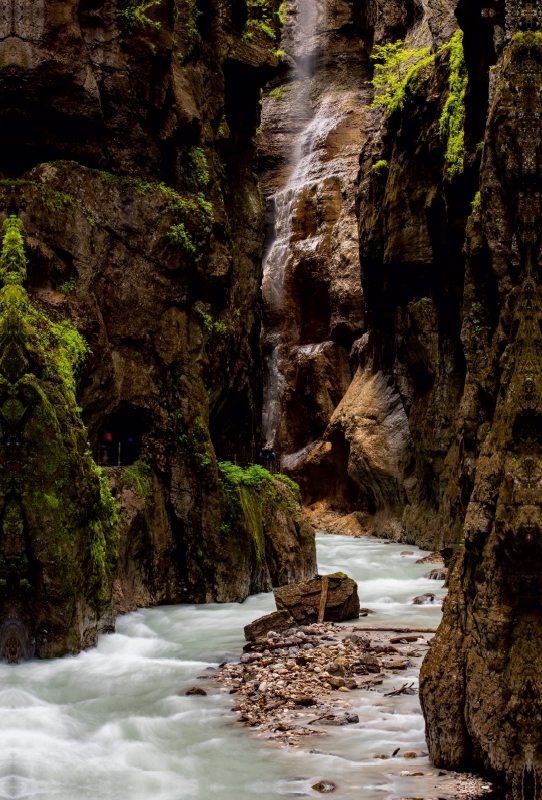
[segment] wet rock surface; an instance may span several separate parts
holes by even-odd
[[[374,634],[375,639],[355,633],[355,627],[324,623],[299,625],[281,632],[270,631],[264,641],[251,642],[246,645],[240,663],[226,664],[217,679],[228,687],[231,693],[239,694],[241,701],[234,709],[242,712],[239,720],[252,727],[267,731],[269,737],[288,744],[297,743],[301,737],[320,735],[322,727],[339,726],[359,723],[359,716],[349,712],[348,702],[339,700],[342,695],[357,689],[371,690],[380,685],[385,676],[394,670],[398,648],[387,643],[387,638],[382,634]],[[400,669],[409,664],[408,659],[403,659]]]
[[[254,641],[260,639],[264,639],[271,630],[275,631],[279,631],[288,629],[295,625],[295,620],[288,610],[280,610],[259,618],[245,627],[244,630],[245,639],[248,641]]]
[[[31,3],[15,0],[2,6],[0,53],[0,106],[2,153],[0,157],[1,220],[12,213],[22,221],[29,270],[24,284],[31,303],[63,331],[74,327],[85,343],[84,357],[76,359],[77,394],[67,409],[83,422],[59,426],[77,433],[79,463],[92,456],[107,472],[120,509],[118,567],[93,563],[106,548],[89,537],[73,574],[45,553],[73,549],[96,496],[71,466],[72,483],[52,492],[48,483],[37,480],[39,516],[46,518],[50,499],[59,517],[73,503],[80,520],[60,545],[52,541],[49,523],[40,525],[42,542],[25,556],[33,575],[20,575],[33,598],[49,585],[56,595],[52,605],[41,601],[27,618],[32,602],[11,581],[0,589],[0,649],[9,660],[34,653],[38,636],[42,655],[73,652],[96,641],[97,631],[111,629],[114,614],[160,603],[242,600],[250,593],[313,574],[314,545],[287,486],[279,487],[264,550],[243,515],[228,521],[227,483],[216,464],[259,446],[261,410],[260,297],[264,212],[254,166],[260,90],[278,63],[272,39],[255,20],[260,11],[251,6],[239,21],[234,3],[208,2],[204,14],[195,4],[168,0],[140,5],[113,0],[100,5],[72,0]],[[79,594],[67,601],[43,568],[41,558]],[[249,522],[258,525],[267,499],[251,488]],[[44,459],[56,481],[69,462],[66,452],[59,461]],[[82,578],[100,589],[90,606],[78,587]],[[9,534],[1,543],[3,572],[13,560]],[[14,441],[25,442],[24,419],[12,417]],[[272,36],[279,31],[278,4],[269,3]],[[44,447],[56,438],[55,425],[44,434]],[[3,434],[0,458],[5,465],[8,453]],[[24,371],[34,375],[35,364],[26,361]]]

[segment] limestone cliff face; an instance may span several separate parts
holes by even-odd
[[[333,334],[333,288],[344,274],[331,256],[348,240],[348,207],[332,203],[324,189],[334,177],[334,157],[321,172],[323,145],[317,153],[318,103],[310,97],[295,118],[302,135],[284,126],[285,115],[271,111],[275,102],[291,103],[297,89],[285,85],[270,89],[265,113],[275,126],[275,142],[299,141],[293,169],[287,172],[268,141],[265,179],[275,207],[276,235],[267,259],[264,286],[266,339],[275,408],[267,397],[268,431],[287,454],[285,464],[300,482],[313,519],[327,522],[329,509],[349,515],[334,528],[376,532],[434,548],[449,544],[458,551],[442,622],[422,669],[420,691],[431,757],[438,766],[484,769],[504,783],[511,799],[542,797],[541,709],[540,490],[541,259],[542,247],[540,98],[542,83],[542,5],[538,2],[452,2],[412,5],[410,16],[397,18],[391,3],[352,4],[348,31],[371,46],[407,35],[406,43],[379,53],[389,79],[380,96],[380,107],[359,115],[356,143],[362,143],[356,202],[360,255],[360,283],[346,254],[349,297],[362,299],[362,317],[348,312],[350,341]],[[313,77],[331,47],[311,35]],[[344,89],[335,81],[334,109],[340,109]],[[325,256],[326,274],[318,260],[327,240],[334,245]],[[346,155],[349,141],[334,139],[333,146]],[[326,11],[330,29],[338,8],[330,4]],[[297,71],[308,67],[292,49]],[[397,21],[388,30],[382,20]]]
[[[146,490],[143,498],[133,476],[124,480],[138,490],[128,497],[116,477],[112,485],[121,500],[121,565],[115,584],[116,596],[144,597],[145,603],[241,599],[268,586],[270,565],[253,573],[253,533],[241,525],[225,544],[221,531],[227,502],[216,461],[253,449],[259,439],[261,404],[259,356],[260,286],[265,209],[254,172],[260,89],[277,63],[274,39],[281,26],[273,5],[163,0],[149,3],[128,0],[3,3],[0,19],[0,131],[1,209],[21,219],[29,268],[25,285],[32,302],[57,324],[68,320],[87,342],[88,352],[79,369],[77,399],[92,451],[101,463],[117,464],[117,439],[123,441],[120,462],[141,451]],[[44,618],[30,634],[30,655],[37,637],[53,644],[54,653],[73,652],[95,638],[99,618],[108,617],[95,609],[70,633],[70,621],[56,634]],[[314,571],[314,544],[310,554],[296,562],[289,551],[277,567],[298,579]],[[2,644],[18,636],[18,620],[0,635]],[[5,559],[11,530],[8,522],[1,548]],[[51,584],[51,602],[64,603]],[[42,566],[37,559],[35,588],[39,584]],[[249,554],[244,562],[237,555],[244,546]],[[134,506],[146,505],[138,518]],[[81,489],[74,473],[74,493]],[[136,531],[128,521],[137,516]]]
[[[301,58],[295,31],[306,31],[301,7],[293,6],[283,40],[286,53],[281,73],[266,86],[259,148],[263,187],[268,199],[268,243],[264,274],[264,356],[266,363],[264,430],[281,452],[287,472],[299,482],[312,520],[329,530],[367,531],[435,546],[450,540],[436,521],[439,504],[439,479],[453,436],[453,425],[464,380],[464,360],[460,338],[464,266],[462,251],[470,201],[476,192],[478,120],[468,124],[464,173],[452,184],[446,177],[446,147],[438,126],[449,91],[451,40],[458,29],[454,3],[359,2],[344,6],[331,2],[319,8],[312,34],[302,39],[312,59]],[[408,48],[430,47],[433,55],[401,109],[388,118],[381,108],[370,108],[373,98],[371,53],[374,46],[406,38]],[[349,517],[346,523],[329,516],[329,510]]]
[[[282,454],[290,456],[320,437],[352,379],[349,349],[364,327],[364,310],[360,279],[359,255],[355,209],[355,185],[368,94],[365,85],[367,55],[362,40],[363,32],[356,3],[299,1],[288,5],[288,15],[281,42],[284,54],[279,73],[267,86],[263,98],[262,131],[258,142],[262,187],[267,199],[268,230],[263,283],[264,318],[263,351],[265,364],[264,433]]]

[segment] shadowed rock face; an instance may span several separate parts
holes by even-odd
[[[266,532],[267,552],[263,547],[262,499],[254,490],[250,500],[260,517],[256,531],[240,512],[225,536],[221,528],[229,507],[217,461],[255,450],[260,431],[259,302],[265,212],[253,167],[261,88],[278,62],[268,30],[278,30],[277,3],[268,5],[267,33],[260,6],[240,9],[236,3],[117,0],[5,0],[0,3],[0,216],[17,218],[27,265],[23,291],[39,320],[37,338],[52,324],[81,336],[77,394],[64,399],[45,386],[53,422],[42,435],[26,421],[38,407],[17,383],[27,374],[31,387],[44,376],[32,360],[19,369],[14,342],[2,339],[2,424],[4,436],[0,450],[2,585],[10,597],[0,612],[0,655],[7,659],[74,652],[94,641],[100,625],[112,626],[113,612],[164,602],[240,600],[281,580],[306,578],[314,572],[314,542],[311,530],[294,522],[289,487],[275,487],[280,496]],[[100,553],[85,532],[99,514],[99,471],[91,463],[89,451],[104,465],[120,509],[111,548],[121,547],[96,584],[92,558]],[[41,460],[31,489],[28,464],[11,457],[16,441],[25,453],[46,455],[56,442],[65,449],[56,473],[40,479]],[[14,488],[10,475],[27,470]],[[49,347],[58,357],[60,344],[52,337]],[[72,504],[78,502],[80,518],[70,517]],[[64,479],[64,487],[54,493],[50,486]],[[61,532],[67,514],[74,526]]]
[[[510,799],[542,797],[542,638],[541,554],[542,518],[541,426],[542,414],[542,303],[541,268],[542,220],[540,199],[542,187],[541,144],[542,33],[535,30],[542,10],[539,3],[509,5],[506,22],[511,41],[494,78],[495,90],[487,124],[480,182],[481,197],[468,226],[466,282],[462,336],[467,362],[467,378],[459,412],[458,434],[448,460],[448,517],[452,520],[466,499],[463,552],[453,572],[443,620],[422,670],[420,691],[431,756],[437,765],[454,766],[478,763],[506,780]],[[475,432],[480,446],[476,451]]]

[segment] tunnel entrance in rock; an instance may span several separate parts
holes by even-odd
[[[107,417],[98,432],[95,450],[95,459],[98,464],[105,467],[124,466],[130,466],[137,460],[141,453],[143,446],[143,437],[150,430],[140,410],[134,409],[122,409]]]

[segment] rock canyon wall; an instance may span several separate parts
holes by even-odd
[[[458,30],[454,4],[356,2],[316,4],[309,34],[302,4],[291,6],[281,45],[286,53],[278,73],[265,88],[259,149],[262,186],[267,199],[267,243],[264,267],[264,433],[281,453],[284,469],[300,484],[311,521],[332,531],[365,532],[437,546],[452,541],[437,522],[441,472],[452,437],[452,426],[464,379],[464,360],[460,342],[464,231],[476,185],[476,157],[467,156],[460,189],[446,181],[445,151],[438,125],[448,90],[450,47],[438,52]],[[372,48],[404,38],[409,48],[429,47],[433,53],[417,92],[406,98],[400,113],[390,116],[374,106]]]
[[[540,480],[541,449],[539,429],[540,410],[541,308],[540,266],[542,235],[540,199],[541,179],[541,141],[542,33],[537,29],[542,7],[527,4],[507,8],[506,31],[510,41],[495,70],[493,96],[485,134],[480,179],[480,195],[468,224],[465,308],[482,308],[481,323],[475,326],[466,313],[463,324],[463,339],[467,363],[467,376],[458,416],[458,432],[447,467],[451,482],[468,489],[466,512],[459,521],[450,507],[450,522],[461,526],[465,546],[453,574],[442,623],[422,671],[420,688],[431,755],[437,765],[480,765],[507,784],[507,798],[539,798],[542,794],[540,630],[542,611],[540,592],[541,485]]]
[[[315,33],[306,38],[312,55],[307,68],[293,30],[301,29],[301,9],[293,6],[283,38],[285,54],[279,74],[266,85],[259,145],[262,186],[267,197],[268,241],[264,273],[264,432],[275,441],[286,471],[299,482],[310,520],[328,530],[375,534],[434,548],[459,545],[469,490],[450,481],[446,467],[451,458],[466,371],[462,330],[465,296],[464,242],[471,205],[477,191],[491,67],[496,62],[505,38],[502,8],[486,13],[462,2],[328,3],[315,19]],[[388,103],[375,102],[375,53],[400,39],[407,66],[388,82]]]
[[[295,487],[259,474],[233,474],[216,463],[259,444],[262,390],[259,353],[261,265],[265,211],[254,169],[260,90],[278,64],[275,41],[279,32],[278,4],[168,0],[77,0],[42,2],[5,0],[0,12],[0,209],[14,224],[4,231],[8,258],[10,236],[20,235],[14,251],[26,270],[16,290],[4,285],[18,300],[2,307],[2,470],[0,568],[0,647],[6,660],[73,652],[95,641],[98,629],[112,628],[114,611],[161,603],[240,600],[277,582],[312,576],[315,567],[313,534],[300,517]],[[118,520],[106,521],[101,505],[118,509]]]

